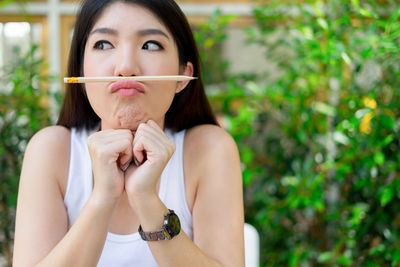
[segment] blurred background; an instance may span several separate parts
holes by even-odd
[[[317,1],[271,0],[188,0],[178,2],[192,25],[203,63],[203,76],[211,103],[221,123],[234,138],[239,148],[242,163],[246,221],[256,228],[260,237],[260,266],[400,266],[400,95],[400,0],[321,0]],[[61,79],[65,76],[69,43],[79,3],[72,0],[35,0],[23,2],[15,0],[1,0],[0,5],[0,266],[11,266],[14,223],[19,175],[25,147],[31,136],[41,128],[55,123],[64,91]]]

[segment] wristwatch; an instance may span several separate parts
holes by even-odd
[[[140,224],[138,231],[142,239],[146,241],[170,240],[174,237],[179,234],[181,227],[179,218],[175,213],[173,210],[169,210],[169,212],[164,218],[164,223],[162,229],[163,230],[158,231],[148,232],[144,232]]]

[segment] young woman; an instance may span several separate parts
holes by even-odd
[[[154,82],[138,82],[128,81],[74,84],[68,86],[58,125],[43,129],[32,138],[26,150],[20,181],[13,266],[244,266],[242,185],[240,163],[236,146],[231,137],[217,125],[206,98],[200,77],[197,49],[188,23],[178,6],[171,0],[87,0],[82,5],[76,24],[70,54],[68,76],[190,75],[200,78],[189,82],[158,81]]]

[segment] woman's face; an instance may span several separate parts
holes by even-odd
[[[127,3],[115,2],[105,9],[89,34],[85,47],[84,62],[84,76],[130,76],[153,75],[192,75],[192,66],[190,62],[185,69],[180,66],[177,48],[172,35],[153,13],[139,5]],[[89,101],[96,114],[102,119],[102,129],[130,129],[134,132],[139,124],[150,119],[155,121],[163,128],[164,117],[173,100],[174,94],[182,90],[187,83],[157,81],[157,82],[125,82],[86,83],[86,90]]]

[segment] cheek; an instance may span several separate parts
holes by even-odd
[[[179,61],[177,60],[177,56],[173,55],[162,55],[164,56],[159,56],[152,58],[150,58],[147,56],[140,59],[141,71],[141,75],[175,75],[179,74]]]
[[[83,70],[83,76],[93,76],[93,74],[96,69],[94,66],[95,65],[93,61],[90,56],[85,55],[84,57]]]
[[[105,98],[102,94],[98,93],[101,92],[101,89],[95,87],[95,84],[86,84],[86,92],[89,102],[91,106],[95,112],[99,117],[102,117],[101,111],[103,110],[98,107],[104,107],[105,99]]]
[[[98,93],[102,92],[100,87],[98,88],[100,84],[94,83],[86,83],[85,85],[87,97],[92,108],[99,117],[102,117],[101,111],[102,110],[98,108],[103,105],[104,101],[104,96]],[[95,58],[91,56],[91,54],[87,52],[87,48],[86,46],[85,50],[83,66],[83,76],[100,76],[96,73],[100,68],[96,67],[96,63],[97,64],[94,60]]]
[[[99,74],[103,68],[104,67],[99,67],[99,64],[96,62],[90,59],[90,56],[85,62],[83,66],[83,72],[84,76],[90,77],[91,76],[99,76]]]
[[[90,72],[90,71],[92,67],[91,68],[91,63],[92,61],[90,56],[88,52],[88,48],[86,45],[83,59],[83,76],[87,76],[87,73]]]
[[[85,53],[84,57],[83,68],[83,72],[84,76],[90,77],[91,76],[112,76],[112,74],[113,58],[111,57],[104,58],[99,56],[94,53],[88,52],[89,53]]]
[[[152,97],[150,101],[152,106],[155,110],[158,110],[161,114],[165,114],[169,108],[172,102],[175,95],[176,83],[174,82],[167,82],[169,83],[160,84],[156,90],[154,90],[154,94],[152,94]]]

